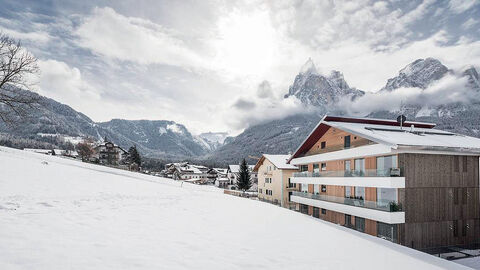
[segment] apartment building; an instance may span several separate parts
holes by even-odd
[[[297,184],[289,183],[289,180],[293,173],[298,171],[297,167],[287,163],[287,162],[291,155],[273,155],[263,154],[253,169],[253,172],[256,172],[258,176],[258,199],[271,202],[279,205],[283,207],[295,209],[296,204],[289,201],[289,192],[297,190]]]
[[[480,182],[479,171],[480,139],[435,129],[435,124],[415,122],[406,122],[402,124],[389,120],[325,116],[287,162],[300,168],[300,172],[294,174],[290,181],[300,186],[300,191],[289,191],[290,200],[296,203],[297,210],[309,215],[379,237],[387,239],[393,242],[420,250],[437,247],[472,244],[480,242],[480,207],[479,194]]]

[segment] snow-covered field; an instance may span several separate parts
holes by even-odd
[[[223,269],[462,269],[466,267],[382,240],[266,203],[225,195],[218,188],[183,184],[170,180],[83,163],[76,161],[0,147],[0,269]]]

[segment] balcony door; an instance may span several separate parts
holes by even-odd
[[[355,159],[355,169],[354,167],[355,173],[359,176],[364,176],[365,174],[365,159]]]

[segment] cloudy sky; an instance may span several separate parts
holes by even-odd
[[[3,0],[0,12],[0,31],[22,41],[24,46],[38,57],[41,70],[36,89],[42,94],[67,104],[84,113],[96,121],[107,121],[113,118],[174,120],[185,125],[195,133],[209,131],[227,131],[234,134],[263,117],[280,117],[302,109],[294,98],[282,99],[301,66],[311,57],[320,71],[327,72],[333,69],[343,72],[348,83],[362,90],[374,92],[381,88],[388,78],[395,76],[401,68],[418,58],[435,57],[449,68],[459,69],[468,64],[480,66],[480,4],[478,0],[370,1],[280,1],[276,0],[214,1],[136,0],[114,1],[75,1]]]

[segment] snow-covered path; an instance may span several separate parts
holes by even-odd
[[[49,156],[0,147],[0,269],[243,269],[468,269],[460,265],[393,244],[389,242],[265,203],[224,195],[218,188],[183,184],[165,179]]]

